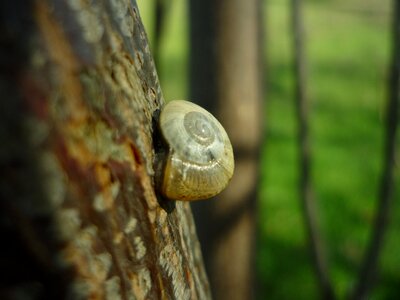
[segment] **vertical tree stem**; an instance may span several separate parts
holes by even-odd
[[[166,0],[156,0],[155,3],[154,33],[153,44],[153,55],[155,62],[156,67],[159,69],[160,67],[160,43],[162,35],[163,27],[165,19],[166,11]]]
[[[306,61],[303,42],[304,31],[301,6],[301,0],[292,0],[292,20],[294,60],[295,86],[295,95],[297,108],[298,128],[299,128],[298,139],[300,151],[299,155],[300,167],[299,190],[303,208],[304,217],[312,259],[321,292],[322,299],[335,299],[334,292],[330,280],[327,265],[319,232],[316,211],[316,205],[312,190],[311,177],[311,156],[308,123],[309,116],[308,97],[306,87],[307,83],[306,66]]]
[[[262,134],[262,85],[261,81],[262,65],[260,48],[262,41],[260,32],[261,16],[261,0],[190,0],[190,54],[191,99],[214,112],[224,126],[231,140],[235,155],[235,173],[228,188],[214,200],[193,204],[198,231],[214,297],[218,299],[253,299],[253,289],[255,230],[255,207],[259,165],[259,152]]]
[[[385,235],[390,215],[391,201],[394,189],[394,173],[396,142],[396,134],[398,122],[400,91],[400,1],[393,0],[393,29],[391,63],[389,68],[388,93],[388,100],[386,114],[385,136],[384,157],[384,162],[380,185],[377,213],[373,227],[371,237],[360,271],[357,284],[351,296],[352,299],[364,299],[367,295],[373,285],[378,266],[379,255],[382,249]]]

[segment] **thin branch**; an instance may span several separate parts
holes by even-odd
[[[295,56],[294,69],[296,81],[296,98],[299,133],[298,139],[300,151],[300,167],[301,171],[299,183],[301,199],[303,207],[304,217],[312,259],[321,292],[322,299],[335,299],[333,288],[329,276],[326,260],[320,235],[318,225],[315,199],[313,195],[311,179],[311,160],[310,142],[308,124],[308,99],[306,87],[307,82],[306,73],[306,61],[304,53],[303,37],[304,33],[301,5],[301,0],[292,0],[292,27],[294,39],[294,54]]]
[[[168,7],[170,3],[165,3],[169,0],[156,0],[155,3],[154,33],[153,46],[153,55],[156,67],[159,69],[160,57],[160,44],[162,36],[163,28],[165,22],[165,18],[167,11]]]
[[[372,287],[374,283],[376,276],[380,254],[383,246],[385,233],[386,233],[389,220],[394,188],[394,174],[396,143],[396,133],[399,120],[400,94],[400,1],[393,0],[393,44],[391,62],[389,71],[388,90],[388,100],[386,114],[384,160],[383,170],[380,185],[377,213],[373,228],[371,237],[360,271],[357,284],[355,287],[351,296],[352,299],[364,299]]]

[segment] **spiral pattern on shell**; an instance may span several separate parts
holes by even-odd
[[[181,200],[195,200],[208,198],[215,195],[225,188],[233,174],[234,166],[233,152],[231,144],[225,131],[219,122],[207,111],[195,104],[182,100],[175,100],[168,103],[161,112],[160,119],[160,130],[169,148],[164,168],[161,190],[162,194],[170,199]]]
[[[204,114],[197,112],[193,111],[188,113],[184,117],[184,126],[187,132],[196,142],[205,146],[211,145],[215,138],[215,132],[217,130],[210,121]]]

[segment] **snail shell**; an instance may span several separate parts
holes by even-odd
[[[229,139],[223,127],[209,112],[197,105],[183,100],[172,100],[161,111],[159,123],[161,133],[168,147],[168,154],[164,157],[162,176],[160,183],[161,194],[170,199],[191,201],[209,198],[221,192],[228,184],[233,174],[234,166],[233,150]]]

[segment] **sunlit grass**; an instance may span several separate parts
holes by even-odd
[[[369,231],[375,213],[378,185],[380,177],[383,136],[383,120],[389,39],[388,14],[380,13],[364,15],[365,5],[358,11],[348,11],[314,2],[305,6],[306,28],[306,50],[308,62],[308,88],[311,112],[310,118],[313,155],[313,180],[322,230],[328,245],[331,272],[336,290],[343,297],[354,281],[369,235]],[[296,283],[291,274],[293,269],[306,271],[311,262],[306,255],[301,261],[296,255],[289,256],[278,248],[274,249],[274,244],[292,240],[292,246],[304,250],[305,239],[298,197],[295,193],[297,188],[296,178],[297,174],[296,129],[292,86],[291,49],[288,22],[288,6],[276,1],[268,9],[269,22],[267,46],[269,51],[269,97],[267,103],[267,138],[265,147],[263,169],[263,182],[260,193],[261,208],[259,259],[264,261],[285,259],[292,268],[286,269],[278,265],[269,265],[270,269],[266,272],[264,264],[259,264],[260,281],[270,286],[261,290],[260,300],[266,297],[279,299],[288,298],[288,290],[292,291]],[[392,264],[400,266],[400,255],[394,253],[392,246],[399,246],[399,240],[392,228],[399,228],[399,213],[396,214],[384,253],[382,279],[379,291],[380,295],[392,293],[394,285],[385,278],[385,271],[400,276],[400,271],[395,272]],[[316,291],[300,289],[295,291],[296,299],[312,298]],[[302,240],[297,238],[303,233]]]

